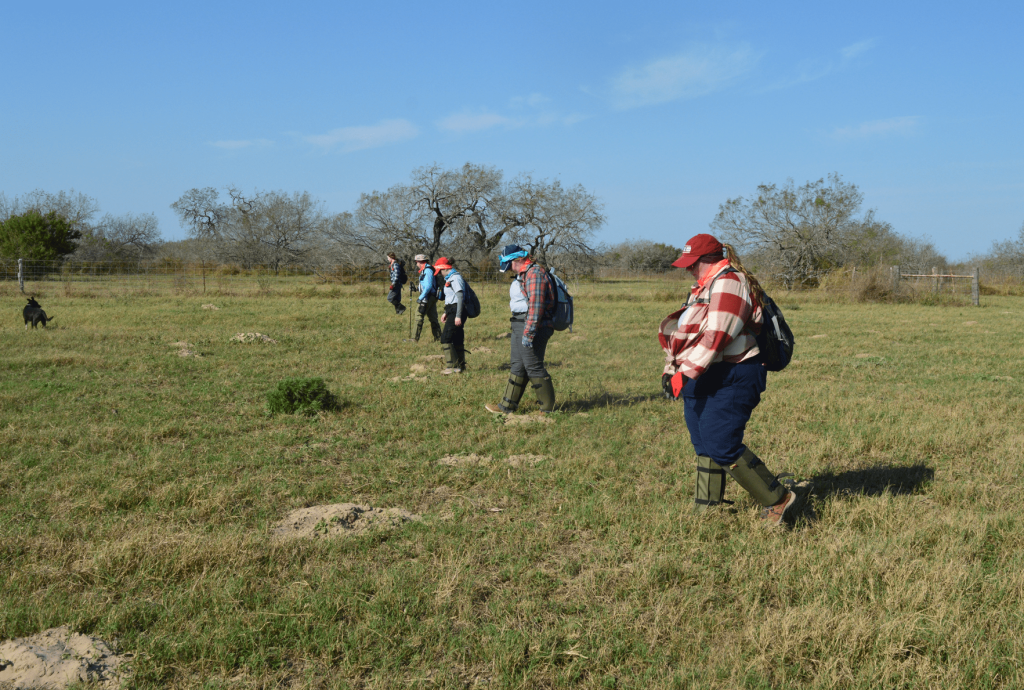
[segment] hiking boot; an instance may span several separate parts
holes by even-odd
[[[762,518],[769,527],[782,526],[785,512],[795,503],[797,496],[795,492],[787,490],[781,500],[777,503],[771,506],[762,509]]]
[[[396,314],[400,316],[404,314],[406,312],[406,308],[404,306],[397,310],[396,309]]]
[[[512,412],[504,408],[499,404],[493,403],[488,403],[484,405],[484,406],[487,411],[496,414],[509,414]]]

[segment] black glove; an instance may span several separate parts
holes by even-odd
[[[427,310],[427,306],[426,302],[419,302],[418,305],[417,310],[419,315],[425,315],[425,314]]]

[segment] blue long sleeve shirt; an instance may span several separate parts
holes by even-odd
[[[426,264],[420,274],[419,281],[421,290],[418,299],[421,302],[427,301],[432,298],[436,299],[434,271],[433,266]]]

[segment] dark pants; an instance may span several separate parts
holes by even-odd
[[[516,376],[526,376],[531,379],[540,379],[548,376],[544,363],[546,348],[548,342],[554,331],[552,327],[537,328],[531,348],[523,347],[522,339],[525,328],[525,319],[518,319],[514,316],[511,320],[512,335],[511,340],[511,365],[510,374]]]
[[[701,377],[687,382],[682,393],[685,409],[685,418],[693,446],[697,455],[711,457],[717,464],[726,465],[735,462],[746,450],[743,440],[746,424],[766,387],[766,368],[757,360],[737,364],[723,363],[713,364]]]
[[[416,319],[416,336],[418,340],[425,318],[429,320],[433,337],[437,341],[441,336],[441,327],[438,318],[436,303],[436,299],[432,299],[428,298],[425,302],[420,302],[418,306],[418,311]]]
[[[396,313],[404,309],[404,307],[401,302],[401,288],[399,288],[390,290],[386,300],[394,306]]]
[[[457,305],[452,304],[450,305],[446,304],[444,310],[446,316],[443,329],[440,340],[442,344],[452,344],[457,354],[464,352],[464,327],[465,317],[462,326],[456,326],[455,321],[457,310]]]

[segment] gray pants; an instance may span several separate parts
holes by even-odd
[[[439,340],[442,333],[442,329],[438,317],[436,303],[436,299],[428,299],[424,302],[419,302],[418,307],[416,321],[416,333],[415,338],[418,342],[425,318],[430,321],[431,330],[434,340]]]
[[[525,321],[514,318],[511,321],[512,334],[511,339],[511,365],[510,374],[517,376],[526,376],[531,379],[539,379],[549,376],[544,365],[544,360],[547,343],[553,333],[553,328],[549,326],[538,328],[534,337],[532,347],[523,347],[522,339],[525,328]]]

